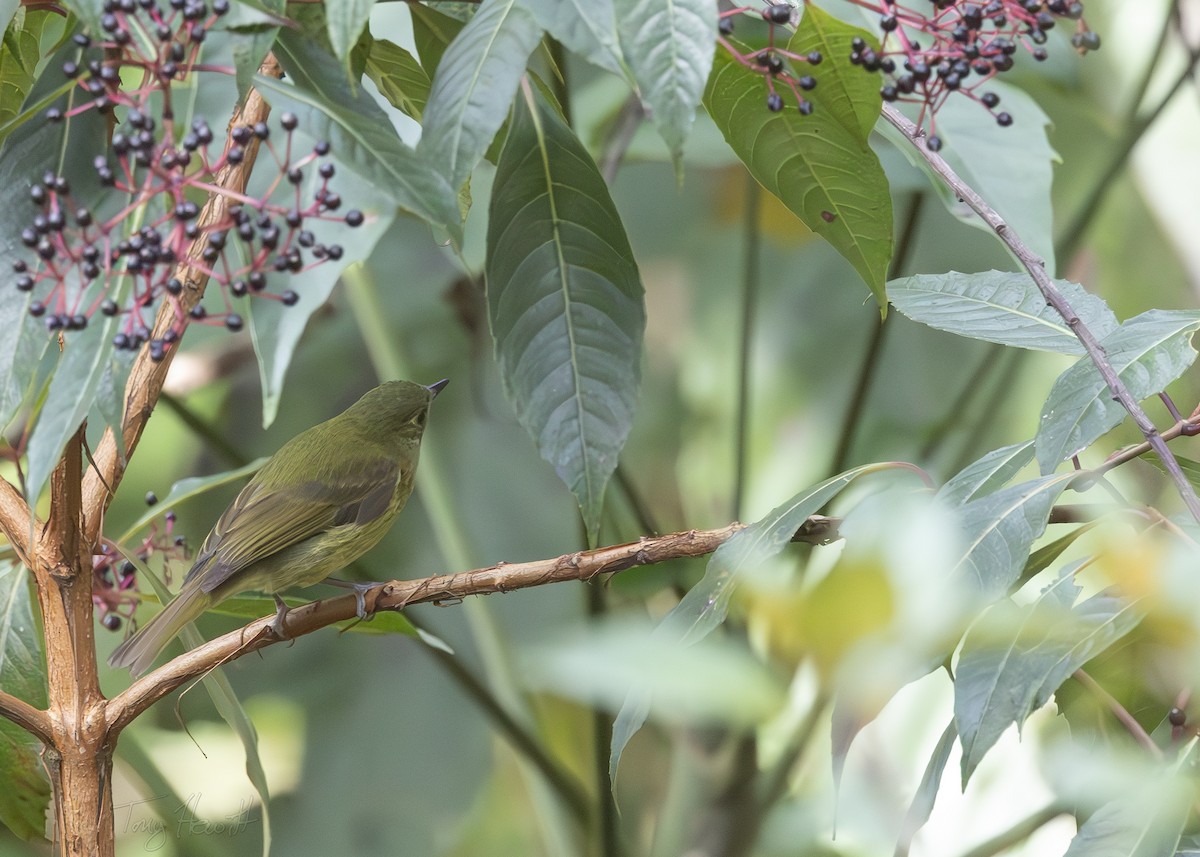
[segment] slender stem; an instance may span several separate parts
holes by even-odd
[[[890,326],[884,320],[877,324],[872,320],[871,336],[859,372],[849,406],[843,419],[841,429],[838,433],[838,441],[828,473],[832,476],[846,469],[863,412],[881,362],[881,357]],[[904,271],[911,256],[917,225],[925,196],[921,191],[913,195],[896,248],[892,268],[894,274]]]
[[[619,817],[613,793],[613,783],[610,775],[613,717],[598,706],[592,710],[593,735],[592,740],[593,758],[592,763],[596,788],[596,800],[599,811],[599,840],[603,857],[619,857],[621,851]],[[608,612],[603,581],[588,581],[584,583],[586,596],[586,609],[589,617],[593,621],[602,617]]]
[[[884,104],[883,116],[911,142],[914,150],[925,159],[935,174],[992,228],[1029,273],[1045,299],[1059,313],[1078,339],[1116,399],[1131,416],[1141,432],[1161,459],[1190,514],[1200,523],[1200,499],[1154,425],[1117,374],[1093,333],[1081,319],[1047,274],[1044,263],[1020,238],[1012,228],[980,197],[978,193],[961,179],[941,157],[924,145],[917,127],[891,105]]]
[[[606,183],[612,184],[624,156],[632,142],[646,115],[640,100],[636,95],[631,95],[623,104],[611,129],[606,137],[598,163],[599,169]]]
[[[759,215],[761,204],[761,187],[755,178],[747,172],[746,177],[745,207],[743,224],[744,250],[742,274],[742,292],[734,441],[735,468],[732,501],[732,519],[740,519],[745,497],[746,476],[748,464],[748,435],[750,384],[750,365],[752,360],[754,315],[760,282],[761,232],[759,226]]]
[[[985,400],[978,417],[971,426],[969,435],[963,443],[957,460],[950,472],[956,473],[972,461],[978,453],[980,439],[991,426],[991,415],[1000,412],[1003,407],[1003,402],[1011,397],[1012,386],[1027,356],[1025,352],[1001,346],[995,346],[996,352],[993,366],[988,373],[981,372],[981,383],[986,374],[998,375],[989,397]]]
[[[1083,669],[1075,670],[1073,677],[1091,693],[1103,702],[1113,714],[1125,727],[1134,739],[1156,759],[1162,759],[1162,752],[1150,736],[1136,719],[1126,708]]]
[[[251,459],[238,449],[208,421],[201,418],[190,407],[173,395],[163,392],[158,400],[178,417],[185,426],[206,443],[231,466],[238,467],[248,464]]]
[[[432,658],[443,671],[454,679],[471,701],[482,709],[501,734],[505,736],[516,751],[532,763],[569,808],[582,827],[587,825],[590,814],[589,798],[579,784],[565,769],[549,756],[536,739],[501,706],[485,685],[456,657],[434,646],[422,646],[423,651]]]
[[[1026,818],[1021,820],[1006,830],[965,852],[961,857],[992,857],[1028,839],[1031,835],[1051,821],[1067,812],[1065,807],[1057,803],[1053,803],[1036,811]]]
[[[1167,55],[1166,44],[1178,11],[1178,0],[1172,0],[1165,12],[1155,43],[1141,77],[1133,89],[1127,108],[1127,113],[1123,124],[1127,127],[1136,121],[1138,112],[1161,61]]]
[[[996,344],[989,344],[976,367],[970,374],[947,408],[942,418],[918,453],[917,461],[922,462],[928,461],[954,428],[958,427],[961,417],[972,401],[982,390],[987,377],[995,368],[1002,357],[1011,350]]]
[[[1091,187],[1090,193],[1077,208],[1075,214],[1062,231],[1061,237],[1056,243],[1056,254],[1059,258],[1068,259],[1076,252],[1089,226],[1099,211],[1104,199],[1113,186],[1117,177],[1123,170],[1135,147],[1181,88],[1193,75],[1200,58],[1200,51],[1193,51],[1183,70],[1178,75],[1167,92],[1157,104],[1127,124],[1124,136],[1118,142],[1105,168]]]
[[[765,816],[767,812],[787,791],[789,778],[811,743],[830,700],[823,696],[815,700],[778,762],[765,775],[759,803],[761,816]]]
[[[644,533],[657,533],[661,531],[656,521],[653,513],[636,487],[624,466],[618,464],[614,476],[617,483],[627,500],[640,529]]]

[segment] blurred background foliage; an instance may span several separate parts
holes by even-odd
[[[648,326],[638,411],[617,480],[609,489],[600,543],[758,518],[799,490],[851,465],[894,459],[916,462],[941,482],[989,449],[1032,437],[1048,387],[1069,362],[1059,355],[1008,351],[918,326],[893,311],[882,326],[870,294],[848,264],[769,195],[759,192],[703,114],[686,149],[682,185],[652,128],[640,130],[611,187],[646,285]],[[119,533],[178,478],[234,468],[343,408],[388,373],[378,355],[398,355],[405,378],[453,381],[433,412],[414,502],[356,572],[373,579],[411,578],[498,562],[550,557],[585,547],[574,501],[513,418],[492,363],[480,277],[491,164],[474,172],[464,271],[415,219],[396,221],[359,273],[314,316],[295,354],[274,424],[263,430],[260,381],[248,337],[192,331],[109,516],[108,528]],[[438,654],[414,638],[325,632],[233,663],[226,671],[257,727],[268,778],[275,854],[447,855],[581,853],[568,811]],[[1105,48],[1081,60],[1062,45],[1043,66],[1024,61],[1013,79],[1047,112],[1055,151],[1053,198],[1061,275],[1103,296],[1123,319],[1151,308],[1191,308],[1197,305],[1200,102],[1191,80],[1140,136],[1127,163],[1113,160],[1133,131],[1137,80],[1152,61],[1157,67],[1139,104],[1157,104],[1187,59],[1173,41],[1157,44],[1166,0],[1088,0],[1087,16]],[[539,588],[465,603],[411,608],[414,620],[450,645],[458,662],[503,701],[582,790],[594,797],[607,719],[554,692],[553,681],[527,668],[527,653],[558,647],[599,608],[636,618],[662,616],[703,571],[703,561],[683,561],[595,582]],[[940,670],[903,689],[858,736],[835,789],[828,722],[819,717],[752,853],[888,854],[896,846],[909,803],[951,712],[951,680]],[[258,799],[244,775],[242,749],[204,694],[192,690],[165,701],[124,733],[117,762],[116,814],[119,852],[249,855],[260,851]],[[1068,795],[1076,797],[1095,768],[1052,705],[1004,736],[961,794],[955,749],[935,808],[912,853],[959,856]],[[625,751],[614,791],[628,854],[678,855],[699,826],[716,820],[740,743],[724,732],[666,718],[639,733]],[[920,174],[885,141],[875,141],[893,190],[898,249],[891,275],[1012,267],[995,239],[952,218]],[[774,617],[789,606],[768,579],[738,603],[733,620],[760,654],[781,713],[759,735],[760,759],[780,759],[814,701],[815,681],[789,682],[798,649],[812,654],[814,641],[789,640]],[[1178,687],[1148,677],[1167,630],[1158,626],[1109,654],[1098,678],[1154,730]],[[568,57],[566,68],[574,127],[596,154],[625,93],[622,83]],[[840,546],[789,548],[780,564],[808,563],[810,577],[843,561],[877,582],[898,548],[884,534],[845,560]],[[696,658],[685,663],[680,698],[750,694],[760,685]],[[1173,512],[1176,502],[1155,469],[1136,461],[1113,476],[1130,496]],[[236,490],[232,485],[176,508],[179,529],[196,545]],[[1068,557],[1124,544],[1123,569],[1152,548],[1115,527],[1084,537]],[[1062,853],[1076,826],[1067,815],[1038,828],[1021,854]],[[896,605],[863,605],[867,586],[845,595],[859,634],[890,620]],[[750,320],[748,420],[741,446],[737,389],[743,312]],[[371,31],[402,44],[408,39],[405,8],[378,6]],[[1091,707],[1098,734],[1121,728],[1074,687],[1058,703]],[[1140,436],[1126,424],[1096,445],[1095,460]],[[572,670],[600,672],[609,650],[600,645],[570,661]],[[1194,371],[1171,390],[1182,404],[1200,396]],[[237,627],[234,619],[208,615],[199,625],[207,636]],[[46,853],[0,833],[2,854]],[[97,629],[102,660],[122,637]],[[836,620],[819,642],[836,661]],[[125,673],[102,673],[109,694],[125,686]],[[1128,788],[1144,761],[1124,759]],[[1179,454],[1200,458],[1195,440],[1182,439]],[[865,496],[859,491],[833,509],[844,513]]]

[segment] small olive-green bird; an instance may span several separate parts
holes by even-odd
[[[298,435],[283,446],[265,463],[222,515],[205,540],[177,595],[163,610],[113,652],[109,665],[129,668],[134,676],[144,674],[164,647],[192,620],[227,597],[250,590],[274,594],[290,588],[313,585],[362,556],[382,539],[411,494],[423,431],[432,401],[449,381],[443,380],[427,387],[407,381],[391,381],[372,390],[341,414]],[[360,617],[365,617],[362,589],[357,588]],[[286,608],[276,595],[280,620]]]

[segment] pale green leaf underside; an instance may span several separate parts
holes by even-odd
[[[1053,307],[1049,306],[1031,278],[1025,273],[990,271],[972,274],[954,272],[913,276],[890,281],[887,286],[888,297],[896,309],[913,320],[937,329],[963,336],[1017,347],[1081,355],[1085,352],[1072,330]],[[1080,318],[1097,338],[1103,338],[1118,327],[1118,320],[1103,300],[1070,281],[1058,280],[1055,284]]]
[[[484,0],[477,12],[447,47],[438,64],[425,112],[422,136],[416,152],[456,190],[462,186],[486,151],[506,118],[529,56],[538,44],[543,32],[533,15],[515,0]]]
[[[1125,322],[1100,342],[1107,359],[1136,401],[1162,391],[1192,365],[1197,353],[1191,343],[1192,336],[1200,326],[1200,312],[1151,310]],[[1036,438],[1037,460],[1043,473],[1050,473],[1065,459],[1076,454],[1122,421],[1127,412],[1115,400],[1091,360],[1084,357],[1057,379],[1042,409],[1041,422]]]
[[[637,81],[643,102],[649,107],[651,118],[675,159],[680,156],[713,64],[717,11],[716,0],[616,0],[617,17],[625,59]]]

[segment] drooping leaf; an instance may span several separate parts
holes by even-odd
[[[690,131],[713,64],[717,18],[716,0],[616,0],[617,18],[625,60],[636,81],[643,101],[650,110],[650,115],[679,168],[684,143]]]
[[[939,792],[944,771],[958,736],[954,721],[952,719],[943,732],[930,756],[920,782],[915,792],[901,827],[901,831],[894,853],[894,857],[905,857],[909,852],[913,838],[930,818]]]
[[[962,336],[1018,347],[1078,355],[1084,354],[1084,349],[1070,328],[1054,308],[1048,305],[1032,279],[1025,273],[990,271],[973,274],[950,273],[917,275],[890,281],[887,287],[889,298],[897,310],[917,322]],[[1068,281],[1059,280],[1054,283],[1067,299],[1076,313],[1098,339],[1118,328],[1118,320],[1103,299]]]
[[[366,27],[374,4],[374,0],[338,0],[324,4],[326,26],[330,45],[336,58],[346,65],[349,61],[349,56]]]
[[[332,142],[334,155],[347,169],[355,172],[377,191],[387,194],[396,205],[447,231],[457,241],[462,236],[456,196],[448,183],[402,142],[382,109],[361,89],[351,90],[335,60],[302,37],[285,30],[281,34],[275,48],[276,55],[287,72],[290,84],[259,75],[255,83],[275,108],[291,110],[301,118],[301,124],[312,136]]]
[[[484,0],[477,12],[446,49],[434,75],[417,153],[456,190],[463,185],[488,148],[507,116],[528,58],[540,40],[542,31],[533,15],[516,0]]]
[[[1163,390],[1191,366],[1198,354],[1190,341],[1200,325],[1200,312],[1151,310],[1126,321],[1099,342],[1108,361],[1137,401]],[[1037,460],[1043,473],[1050,473],[1065,459],[1076,454],[1122,421],[1127,412],[1116,401],[1091,360],[1084,357],[1057,379],[1042,409],[1041,422],[1036,438]]]
[[[39,631],[33,615],[26,569],[9,561],[0,561],[0,689],[38,708],[46,706],[46,678]],[[40,757],[40,744],[18,726],[5,718],[0,718],[0,777],[6,785],[0,791],[0,823],[23,839],[30,840],[44,836],[46,824],[45,817],[51,791]]]
[[[101,316],[93,319],[85,330],[66,335],[58,364],[29,439],[26,495],[31,502],[36,501],[61,455],[66,442],[79,427],[91,408],[101,381],[109,366],[113,353],[112,337],[119,321],[117,317]]]
[[[652,686],[656,689],[650,714],[665,722],[697,725],[754,726],[777,712],[785,696],[776,676],[745,647],[726,639],[712,637],[693,645],[655,633],[654,628],[615,622],[582,626],[523,647],[520,675],[530,686],[562,694],[611,710],[634,688]],[[714,687],[722,688],[722,693],[712,693]]]
[[[614,0],[518,0],[536,18],[538,25],[569,50],[599,67],[616,74],[623,74],[620,48],[617,42],[617,19],[614,13]]]
[[[1005,599],[992,606],[965,637],[955,675],[955,720],[963,748],[961,764],[964,786],[981,760],[1010,725],[1021,725],[1031,713],[1042,706],[1071,674],[1133,629],[1141,618],[1134,602],[1103,592],[1076,606],[1074,602],[1081,591],[1073,577],[1081,562],[1072,565],[1031,604],[1019,606]]]
[[[950,506],[958,505],[988,494],[1006,485],[1034,456],[1034,442],[1030,440],[993,450],[966,467],[944,484],[937,493],[938,498]]]
[[[365,71],[384,97],[395,107],[419,122],[428,99],[431,83],[426,71],[407,50],[387,40],[373,39],[371,43],[366,63]]]
[[[415,46],[422,65],[426,72],[431,78],[437,68],[446,49],[462,29],[466,22],[442,13],[423,4],[409,4],[408,8],[412,19]]]
[[[805,117],[785,97],[785,109],[774,113],[766,108],[766,90],[762,76],[744,67],[725,51],[717,52],[704,99],[705,107],[733,149],[759,183],[776,196],[812,230],[823,237],[851,263],[873,292],[882,313],[886,313],[885,281],[892,248],[892,214],[887,179],[866,138],[880,111],[878,83],[848,62],[851,41],[856,37],[871,40],[870,34],[836,20],[812,4],[807,6],[799,28],[788,44],[788,50],[799,54],[821,51],[823,63],[803,69],[818,85],[806,95],[815,109]]]
[[[40,35],[47,22],[58,17],[48,10],[30,9],[21,8],[4,31],[0,48],[0,127],[20,113],[26,98],[34,82],[38,63],[41,58]]]
[[[544,99],[530,89],[518,100],[507,142],[499,161],[491,203],[486,265],[489,314],[504,388],[521,423],[578,501],[590,539],[596,539],[605,488],[631,426],[638,383],[645,316],[642,285],[624,228],[604,182],[587,151]]]
[[[1022,581],[1028,580],[1047,568],[1065,552],[1077,539],[1095,526],[1097,521],[1091,521],[1077,525],[1065,535],[1047,544],[1030,554],[1020,577]]]
[[[257,731],[228,680],[222,668],[218,666],[207,672],[202,681],[217,711],[240,739],[245,755],[245,768],[248,779],[260,797],[263,829],[262,857],[269,857],[272,838],[270,819],[270,796],[266,776],[259,753]],[[136,566],[140,581],[149,583],[162,604],[167,604],[173,595],[163,581],[155,574],[133,553],[126,550],[125,557]],[[204,644],[205,640],[193,624],[189,622],[180,632],[179,638],[187,651]]]
[[[1032,544],[1044,532],[1052,506],[1068,483],[1075,478],[1074,473],[1040,478],[1001,489],[965,503],[959,509],[963,530],[967,538],[965,554],[954,566],[954,571],[973,583],[981,597],[986,601],[1001,598],[1018,578],[1027,561]]]

